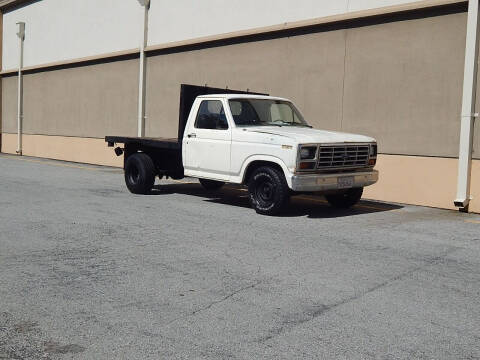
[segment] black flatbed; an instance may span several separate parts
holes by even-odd
[[[182,157],[182,142],[186,125],[193,103],[198,96],[212,94],[245,94],[268,95],[243,91],[182,84],[180,88],[180,103],[178,125],[178,133],[176,138],[150,137],[110,136],[104,137],[109,147],[115,147],[116,143],[125,145],[114,148],[117,156],[124,155],[124,169],[129,157],[139,152],[148,155],[154,164],[156,175],[161,177],[165,176],[169,176],[175,179],[181,179],[184,175],[184,171]]]
[[[184,84],[181,84],[180,91],[180,103],[178,125],[178,131],[177,138],[147,137],[110,136],[106,136],[105,139],[109,147],[113,147],[117,144],[125,144],[124,148],[126,155],[139,151],[151,151],[155,152],[154,156],[159,155],[158,151],[165,150],[169,150],[169,156],[176,152],[180,152],[181,157],[182,141],[186,124],[193,104],[195,100],[198,96],[212,94],[245,94],[268,95],[259,93],[246,92],[238,90],[224,89]]]
[[[146,146],[152,148],[164,149],[179,150],[181,149],[182,145],[178,138],[164,138],[136,137],[114,136],[106,136],[105,139],[109,146],[113,147],[116,144],[120,144],[142,146]]]

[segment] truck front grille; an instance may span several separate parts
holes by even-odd
[[[369,156],[369,145],[336,145],[332,146],[320,146],[318,150],[317,169],[322,170],[344,168],[359,168],[368,166]]]

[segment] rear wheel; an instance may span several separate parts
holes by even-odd
[[[255,209],[257,213],[265,215],[274,215],[279,213],[284,208],[288,201],[289,197],[289,189],[282,171],[272,167],[264,166],[254,170],[250,178],[248,185],[249,195],[251,206]]]
[[[331,206],[337,208],[342,208],[344,209],[349,208],[357,204],[360,200],[362,196],[363,192],[363,188],[353,188],[344,192],[330,195],[325,195],[325,197]]]
[[[205,179],[199,179],[200,182],[204,189],[209,190],[217,190],[221,188],[225,183],[224,182],[211,180]]]
[[[125,166],[125,179],[126,185],[130,192],[137,194],[147,194],[150,192],[154,185],[156,173],[154,164],[151,158],[146,153],[136,153],[128,156]]]

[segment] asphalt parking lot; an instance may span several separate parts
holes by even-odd
[[[364,201],[350,211],[333,211],[321,198],[305,197],[294,199],[289,211],[281,217],[263,217],[249,209],[245,191],[229,186],[216,193],[205,192],[195,180],[161,181],[151,196],[136,196],[127,192],[120,169],[0,155],[0,359],[362,359],[480,359],[480,216],[427,208]]]

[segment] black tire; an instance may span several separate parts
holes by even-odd
[[[149,194],[154,185],[156,173],[154,164],[151,158],[146,153],[136,153],[128,156],[125,166],[125,183],[130,192],[137,194]]]
[[[357,204],[360,200],[362,196],[363,192],[363,188],[353,188],[344,192],[336,194],[329,195],[325,195],[325,197],[329,203],[332,207],[342,209],[346,209],[351,207]]]
[[[204,189],[211,191],[212,190],[217,190],[224,186],[225,182],[211,180],[205,179],[199,179],[200,182]]]
[[[254,170],[250,177],[248,184],[249,197],[251,205],[257,213],[265,215],[275,215],[282,211],[285,206],[288,202],[290,194],[283,172],[273,167],[263,166]]]

